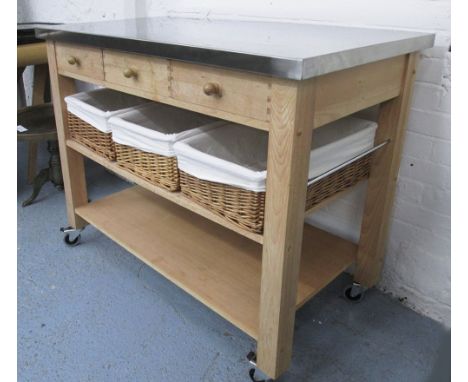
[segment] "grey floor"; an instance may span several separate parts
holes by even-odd
[[[18,381],[50,382],[57,381],[161,381],[166,382],[229,381],[238,382],[249,381],[247,374],[249,367],[244,355],[255,346],[254,341],[152,270],[93,228],[85,228],[81,245],[71,248],[65,246],[58,228],[66,223],[63,193],[47,185],[34,205],[21,209],[21,203],[31,190],[25,183],[25,145],[18,144]],[[279,381],[375,382],[396,381],[427,381],[433,367],[444,332],[440,325],[409,310],[396,301],[375,290],[369,291],[364,302],[354,305],[340,298],[341,290],[351,279],[343,274],[297,313],[293,361],[290,369]],[[87,163],[89,198],[96,199],[128,185],[95,165]],[[43,164],[47,158],[43,154],[40,159]]]

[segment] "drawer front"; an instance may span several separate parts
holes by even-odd
[[[170,96],[176,100],[211,108],[254,119],[265,121],[269,120],[271,93],[271,78],[241,72],[237,72],[205,66],[172,61],[170,65]]]
[[[168,95],[168,64],[166,60],[159,58],[142,55],[125,53],[116,51],[104,50],[103,54],[104,60],[104,65],[105,81],[114,84],[128,88],[135,89],[153,94]]]
[[[104,78],[102,51],[101,49],[92,47],[61,43],[56,43],[56,56],[58,69],[59,73],[64,74],[77,75],[87,77],[98,80],[103,80]]]

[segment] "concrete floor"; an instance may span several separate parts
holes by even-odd
[[[35,204],[23,209],[19,203],[29,195],[30,187],[25,184],[25,145],[18,144],[18,380],[39,382],[68,381],[142,381],[175,382],[218,381],[241,382],[250,380],[247,375],[249,367],[244,355],[256,346],[253,340],[152,270],[93,228],[88,226],[83,233],[82,245],[72,248],[65,246],[58,228],[66,224],[64,196],[50,185],[46,186]],[[279,381],[375,382],[428,381],[444,331],[439,324],[408,309],[395,300],[375,290],[370,290],[362,303],[354,305],[339,297],[342,289],[350,280],[350,276],[342,275],[297,313],[294,352],[291,368]],[[128,185],[95,165],[88,163],[89,196],[93,200]],[[46,158],[43,154],[40,161],[45,162]]]

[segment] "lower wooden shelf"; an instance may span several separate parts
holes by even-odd
[[[261,245],[138,186],[134,186],[76,209],[76,213],[144,262],[252,337],[257,339],[260,296],[261,258],[262,249]],[[308,225],[305,225],[297,301],[297,308],[301,306],[355,261],[356,245]]]

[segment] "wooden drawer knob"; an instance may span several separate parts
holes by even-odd
[[[137,77],[137,72],[134,70],[130,68],[126,68],[123,72],[124,77],[128,78]]]
[[[216,83],[208,82],[210,83],[206,83],[203,87],[203,92],[208,96],[210,96],[221,97],[222,93],[221,91],[221,87]]]
[[[71,65],[73,65],[78,64],[78,60],[77,58],[73,56],[69,56],[67,59],[68,63]]]

